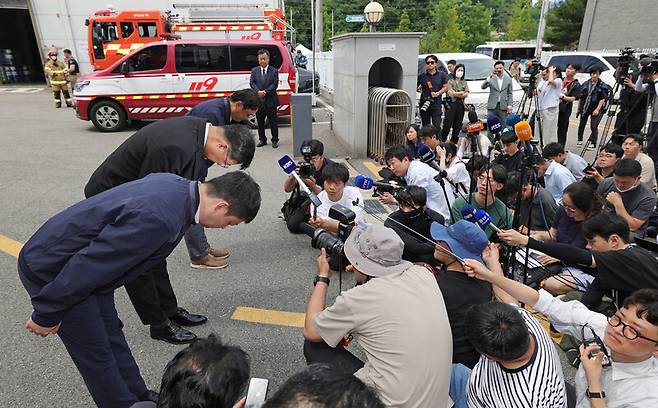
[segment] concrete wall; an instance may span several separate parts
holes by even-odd
[[[352,33],[331,38],[334,57],[334,133],[351,151],[352,155],[356,157],[366,157],[367,153],[368,125],[368,78],[370,70],[374,63],[380,59],[386,57],[394,58],[402,68],[402,90],[406,91],[414,101],[417,79],[417,65],[419,42],[424,33],[379,33]]]
[[[625,47],[642,48],[658,48],[658,1],[654,0],[588,0],[579,42],[578,50],[590,50],[617,49]]]

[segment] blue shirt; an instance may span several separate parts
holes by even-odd
[[[550,192],[556,203],[562,203],[562,195],[565,188],[569,185],[576,181],[574,176],[566,167],[553,160],[544,174],[544,178],[546,190]]]
[[[442,96],[431,98],[431,91],[432,92],[436,92],[440,91],[442,87],[448,83],[447,74],[442,70],[438,69],[434,75],[427,72],[423,73],[418,76],[417,85],[421,86],[421,99],[430,98],[432,102],[430,106],[433,107],[440,108],[441,106]]]
[[[110,293],[144,273],[163,260],[173,251],[194,219],[199,203],[198,183],[169,173],[155,173],[138,180],[120,185],[77,203],[49,219],[24,245],[19,255],[18,267],[22,280],[28,280],[31,284],[27,285],[34,311],[31,317],[35,323],[44,327],[52,327],[60,322],[67,311],[93,294]]]

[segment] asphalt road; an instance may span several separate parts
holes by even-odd
[[[193,330],[200,336],[216,333],[229,343],[241,346],[251,357],[251,376],[269,378],[271,391],[305,365],[302,353],[302,333],[300,328],[248,322],[230,319],[234,311],[239,306],[303,313],[315,273],[316,251],[310,248],[308,237],[290,234],[279,216],[281,205],[287,196],[281,188],[285,176],[275,162],[283,155],[291,153],[290,129],[282,126],[280,148],[276,150],[268,146],[258,149],[254,161],[248,171],[261,185],[263,201],[260,213],[252,223],[225,230],[206,230],[211,244],[231,250],[230,267],[219,272],[190,269],[186,248],[182,242],[168,259],[170,276],[181,306],[209,317],[209,323]],[[50,91],[8,92],[0,90],[0,234],[19,242],[25,242],[48,218],[83,198],[83,188],[93,170],[121,143],[139,127],[133,126],[121,133],[102,134],[96,131],[90,123],[77,120],[72,109],[54,109]],[[18,279],[15,258],[0,251],[0,286],[2,291],[0,321],[0,400],[2,406],[57,407],[85,407],[94,405],[81,379],[58,337],[53,336],[43,339],[27,332],[24,326],[32,310],[27,294]],[[176,346],[150,339],[147,327],[141,324],[124,290],[120,288],[115,295],[118,312],[125,325],[125,335],[149,388],[158,389],[164,365],[184,346]],[[314,132],[327,142],[329,155],[345,156],[343,149],[330,136],[330,113],[318,110]],[[351,160],[353,173],[366,171],[360,161]],[[209,177],[219,175],[224,170],[215,165],[210,171]],[[337,294],[337,285],[332,282],[331,297]]]

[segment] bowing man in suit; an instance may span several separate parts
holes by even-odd
[[[272,137],[272,147],[277,148],[278,144],[277,107],[279,104],[277,93],[279,79],[278,70],[274,67],[269,65],[270,57],[270,52],[264,49],[260,49],[257,54],[258,58],[259,66],[253,68],[251,72],[250,83],[251,88],[256,91],[263,100],[263,107],[257,111],[258,128],[259,142],[257,148],[267,144],[267,140],[265,134],[265,116],[269,120]]]

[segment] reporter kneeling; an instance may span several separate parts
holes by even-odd
[[[381,225],[371,225],[364,229],[356,227],[345,242],[344,253],[351,264],[347,269],[361,285],[340,294],[332,306],[326,309],[326,297],[331,273],[324,248],[318,260],[318,277],[306,311],[304,353],[308,364],[318,363],[329,364],[360,379],[377,390],[383,403],[390,407],[447,407],[451,368],[452,343],[445,304],[433,273],[423,266],[415,265],[401,259],[404,244],[394,231]],[[343,339],[356,338],[369,357],[365,364],[342,346]]]
[[[408,186],[399,191],[397,195],[397,201],[400,209],[389,215],[388,219],[384,222],[384,226],[394,230],[404,243],[404,250],[402,255],[402,259],[412,262],[423,262],[431,264],[435,264],[434,253],[434,246],[427,240],[431,240],[430,229],[433,222],[444,224],[445,220],[441,214],[425,207],[426,203],[426,191],[422,187],[414,186]]]

